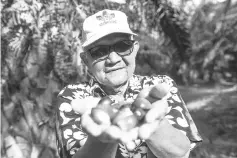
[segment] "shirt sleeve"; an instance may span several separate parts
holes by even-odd
[[[167,96],[166,95],[169,106],[167,115],[165,116],[168,120],[171,125],[182,132],[183,133],[188,137],[191,143],[191,147],[190,148],[191,150],[197,146],[201,141],[202,143],[202,139],[191,116],[188,110],[186,105],[183,100],[180,93],[174,80],[167,76],[153,76],[155,77],[151,77],[150,82],[148,79],[146,82],[153,85],[160,84],[164,87],[168,87],[167,88],[169,92]]]
[[[71,90],[66,88],[62,91],[64,92],[58,95],[57,101],[56,122],[56,140],[58,151],[60,158],[71,158],[81,146],[83,146],[87,138],[87,137],[86,133],[84,133],[80,125],[80,118],[81,118],[80,114],[76,113],[72,110],[71,101],[74,97],[73,93],[75,93]]]

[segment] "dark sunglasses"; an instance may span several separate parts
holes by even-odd
[[[131,40],[122,40],[124,41],[120,41],[112,45],[100,45],[90,49],[88,51],[93,59],[98,60],[102,60],[106,59],[111,52],[114,51],[119,55],[121,56],[125,56],[131,54],[133,50],[132,51],[133,47],[135,41]]]

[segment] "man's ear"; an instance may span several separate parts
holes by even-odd
[[[88,61],[87,56],[85,52],[81,52],[83,53],[80,53],[80,56],[83,62],[87,65],[88,65]]]
[[[136,53],[136,55],[140,47],[140,45],[138,41],[135,41],[134,44],[133,53]]]

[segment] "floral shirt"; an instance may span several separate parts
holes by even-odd
[[[92,80],[90,83],[79,84],[69,85],[60,92],[58,96],[58,109],[56,115],[57,115],[56,128],[57,145],[60,158],[68,158],[72,157],[81,146],[83,146],[87,138],[87,134],[83,131],[80,125],[80,114],[73,111],[70,103],[73,99],[78,98],[84,98],[92,96],[97,97],[102,97],[106,96],[106,95],[97,83]],[[154,85],[158,84],[162,84],[170,89],[170,95],[167,99],[169,106],[169,111],[165,117],[167,118],[170,124],[174,127],[178,129],[188,137],[191,143],[190,150],[192,150],[197,144],[197,143],[203,141],[199,134],[195,125],[183,101],[175,83],[170,77],[162,75],[158,76],[151,76],[153,77],[133,75],[134,76],[130,79],[128,87],[125,93],[125,100],[134,100],[139,92],[144,88]],[[147,158],[148,148],[145,142],[139,140],[135,140],[136,148],[132,151],[128,151],[123,144],[119,144],[117,151],[116,158]]]

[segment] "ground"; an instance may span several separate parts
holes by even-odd
[[[191,152],[190,158],[237,158],[237,85],[229,87],[218,86],[212,87],[206,87],[198,86],[195,87],[191,86],[190,87],[186,86],[184,87],[180,86],[180,90],[184,100],[187,104],[187,106],[203,138],[203,143]]]

